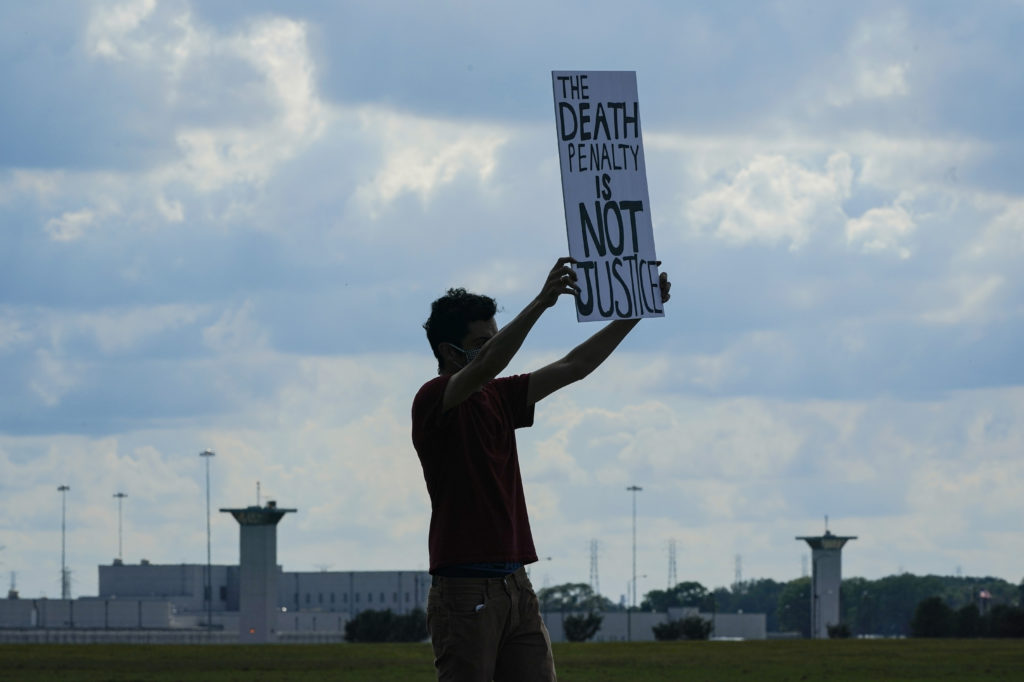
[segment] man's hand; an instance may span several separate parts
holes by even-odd
[[[577,263],[574,258],[567,256],[559,258],[549,273],[543,288],[536,299],[545,307],[551,307],[556,303],[558,296],[564,294],[579,295],[580,287],[576,284],[577,274],[569,265]]]
[[[615,320],[603,326],[600,330],[560,359],[531,373],[527,397],[529,403],[533,404],[569,384],[582,379],[603,363],[625,337],[639,322],[639,318]],[[545,286],[545,291],[552,288],[551,301],[556,300],[559,294],[571,292],[560,290],[558,282],[572,283],[576,294],[579,290],[574,283],[575,278],[560,280],[565,274],[562,269],[568,269],[566,263],[573,261],[567,257],[558,261]],[[660,272],[658,283],[662,303],[669,301],[671,284],[666,273]]]
[[[661,302],[664,303],[670,299],[670,295],[671,283],[666,272],[661,272],[659,276],[659,286],[661,297]]]

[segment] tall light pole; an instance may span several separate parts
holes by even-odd
[[[123,545],[122,522],[122,501],[127,495],[122,492],[117,492],[112,496],[118,500],[118,554],[117,556],[118,560],[123,562]]]
[[[210,505],[210,458],[214,457],[215,453],[209,450],[205,450],[198,455],[205,460],[206,485],[207,535],[207,564],[204,579],[204,599],[206,603],[207,611],[207,624],[208,632],[212,627],[212,579],[211,546]]]
[[[66,561],[66,492],[71,488],[63,483],[57,490],[61,493],[62,503],[62,512],[61,535],[62,539],[61,556],[61,599],[70,599],[70,583]]]
[[[632,572],[633,576],[632,581],[632,602],[627,611],[627,640],[631,642],[631,614],[636,602],[636,501],[636,493],[642,490],[640,486],[632,485],[626,489],[632,493]]]

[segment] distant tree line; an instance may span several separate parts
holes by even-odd
[[[622,610],[605,596],[595,593],[590,585],[586,583],[567,583],[543,588],[537,592],[541,612],[602,612]]]
[[[872,580],[854,577],[842,581],[840,599],[841,621],[834,630],[835,637],[866,635],[913,636],[923,632],[914,625],[919,604],[936,597],[953,615],[936,617],[938,636],[1019,636],[998,633],[1014,632],[1018,611],[1024,608],[1024,582],[1018,585],[993,577],[918,576],[905,573]],[[639,608],[645,611],[664,612],[673,607],[694,607],[703,612],[734,612],[765,613],[767,631],[792,631],[810,637],[810,577],[783,582],[766,579],[757,579],[709,590],[698,582],[686,581],[666,590],[652,590],[645,594]],[[542,611],[593,613],[622,609],[603,596],[594,594],[588,584],[570,583],[546,588],[538,592]],[[990,597],[982,602],[979,596],[984,590]],[[977,613],[976,627],[973,623],[975,609]]]
[[[955,609],[945,602],[941,597],[935,596],[924,599],[918,604],[911,622],[911,633],[916,637],[944,637],[975,638],[979,637],[1024,638],[1024,607],[1019,605],[997,604],[983,610],[975,603],[967,604]]]

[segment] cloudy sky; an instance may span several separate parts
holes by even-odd
[[[0,4],[0,387],[0,570],[27,596],[60,596],[60,484],[69,484],[67,549],[75,596],[97,593],[97,565],[117,556],[117,491],[124,491],[124,559],[166,563],[206,561],[203,450],[210,448],[213,507],[254,505],[258,492],[298,511],[280,525],[279,558],[286,570],[425,569],[429,503],[409,434],[410,398],[437,369],[420,327],[432,299],[454,284],[496,295],[505,323],[535,294],[552,262],[566,251],[550,75],[553,68],[637,71],[657,253],[675,283],[665,319],[645,320],[598,373],[540,404],[534,428],[518,432],[523,473],[541,563],[532,569],[537,585],[589,580],[591,538],[599,541],[600,591],[617,601],[631,579],[631,484],[643,487],[637,498],[639,592],[666,586],[670,541],[677,545],[677,577],[715,586],[732,583],[737,554],[745,577],[798,578],[806,547],[793,538],[823,531],[860,536],[844,552],[844,575],[874,578],[898,572],[1024,577],[1024,368],[1019,351],[1024,325],[1024,152],[1023,3],[1017,2],[757,2],[589,2],[277,2],[138,0],[125,2],[13,2]],[[539,322],[509,371],[527,371],[558,356],[598,327],[579,323],[565,298]],[[214,563],[237,561],[237,526],[219,513],[212,523]]]

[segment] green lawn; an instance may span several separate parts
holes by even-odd
[[[560,680],[571,682],[670,680],[740,680],[744,682],[877,680],[956,680],[1024,680],[1024,640],[832,640],[820,641],[698,642],[661,643],[555,644],[555,656]],[[81,681],[168,681],[175,680],[236,681],[307,680],[427,681],[434,679],[430,648],[421,644],[340,645],[41,645],[0,645],[0,679],[22,682]]]

